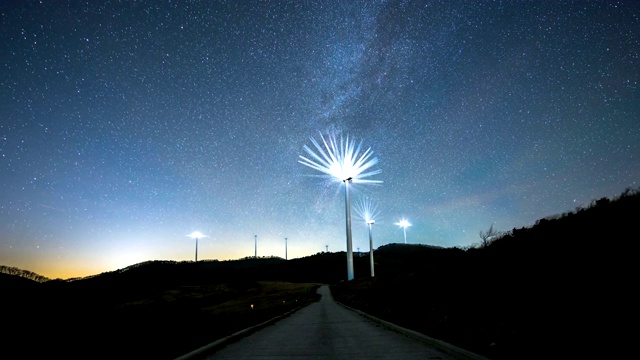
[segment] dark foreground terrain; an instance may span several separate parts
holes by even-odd
[[[248,281],[205,285],[174,286],[151,292],[143,291],[137,294],[102,292],[98,290],[84,291],[70,287],[66,289],[60,284],[48,284],[56,289],[32,290],[30,298],[9,307],[3,305],[3,327],[5,331],[0,355],[1,359],[26,359],[49,358],[80,359],[173,359],[220,338],[293,310],[317,299],[317,284],[260,281]]]
[[[375,316],[496,360],[513,359],[625,358],[619,354],[633,351],[637,297],[636,252],[632,250],[637,239],[635,221],[640,213],[640,194],[631,190],[614,199],[601,199],[584,208],[538,221],[535,225],[502,233],[479,246],[464,250],[455,248],[446,249],[422,245],[390,244],[375,250],[376,278],[369,277],[369,254],[355,254],[355,280],[346,281],[345,253],[322,253],[294,260],[271,258],[192,262],[152,261],[83,279],[36,281],[0,272],[0,281],[3,334],[0,359],[64,358],[69,359],[173,359],[219,338],[295,309],[317,299],[316,290],[320,284],[330,284],[335,300]]]
[[[600,199],[587,208],[541,220],[530,228],[514,229],[501,235],[483,247],[470,249],[436,249],[423,246],[388,246],[375,251],[376,278],[363,278],[333,286],[332,291],[335,299],[370,314],[494,359],[527,359],[626,358],[625,352],[635,352],[635,331],[629,332],[637,313],[637,253],[632,250],[638,240],[636,222],[640,213],[640,198],[637,192],[629,192],[614,201]]]

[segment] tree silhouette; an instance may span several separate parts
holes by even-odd
[[[496,231],[493,227],[493,223],[488,230],[486,232],[480,231],[479,235],[481,239],[480,247],[483,248],[487,247],[488,245],[500,235],[500,232]]]
[[[39,282],[44,282],[52,280],[46,277],[30,271],[4,265],[0,265],[0,273],[4,273],[10,275],[14,275]]]

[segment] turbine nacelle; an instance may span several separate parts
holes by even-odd
[[[399,222],[395,223],[397,225],[401,227],[406,229],[406,228],[411,226],[411,224],[405,219],[401,219]]]
[[[198,231],[195,231],[190,234],[186,235],[187,236],[193,238],[203,238],[207,236]]]

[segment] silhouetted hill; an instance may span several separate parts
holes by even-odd
[[[640,212],[640,194],[636,191],[628,191],[615,199],[599,199],[586,208],[539,221],[532,227],[511,230],[485,247],[465,250],[435,248],[397,244],[380,247],[375,253],[376,277],[331,286],[335,299],[376,316],[495,359],[579,358],[600,355],[609,359],[622,350],[630,351],[631,339],[626,330],[628,320],[635,312],[635,253],[630,246],[636,238],[635,219]]]
[[[29,287],[34,288],[38,286],[38,282],[17,275],[13,275],[2,273],[0,273],[0,286],[4,290],[10,291],[9,290],[29,288]]]
[[[164,264],[151,262],[127,271],[110,273],[71,282],[59,280],[32,284],[21,281],[8,292],[4,285],[19,278],[4,281],[0,303],[2,311],[3,339],[0,355],[2,359],[30,359],[46,357],[72,359],[172,359],[234,332],[255,325],[316,300],[317,284],[257,281],[248,276],[233,276],[222,281],[202,280],[199,269],[190,269],[187,263]],[[182,274],[170,276],[164,272],[172,268]],[[158,278],[163,274],[168,275],[167,283]]]
[[[280,258],[249,258],[226,261],[177,262],[173,261],[149,261],[118,270],[69,281],[57,279],[40,283],[20,277],[21,272],[14,271],[17,275],[0,274],[0,285],[3,291],[0,303],[4,313],[3,326],[13,329],[4,336],[7,346],[0,350],[0,359],[9,352],[11,359],[32,358],[60,355],[67,359],[86,358],[87,352],[92,353],[91,358],[139,359],[143,358],[172,359],[225,335],[259,323],[316,299],[316,295],[310,284],[335,282],[344,276],[344,254],[320,253],[310,257],[287,261]],[[35,335],[39,346],[28,346]],[[286,284],[300,283],[300,290]],[[256,303],[255,309],[249,307],[249,303]]]
[[[265,258],[199,262],[149,261],[118,270],[72,281],[54,280],[38,282],[0,273],[0,285],[3,290],[0,305],[7,314],[3,319],[5,327],[13,329],[8,344],[19,344],[22,338],[46,338],[41,348],[64,353],[67,359],[104,345],[103,357],[127,357],[118,351],[127,348],[130,355],[153,354],[154,358],[171,358],[223,333],[290,309],[301,299],[301,303],[310,299],[295,292],[288,296],[286,306],[271,305],[258,316],[246,314],[241,310],[224,310],[231,300],[261,301],[267,292],[261,282],[332,284],[332,292],[337,300],[381,318],[495,359],[573,358],[594,354],[607,348],[610,355],[632,341],[624,330],[635,311],[635,253],[630,245],[636,239],[634,222],[640,212],[639,191],[628,191],[614,199],[599,199],[587,207],[538,221],[531,227],[512,229],[484,246],[467,249],[433,247],[428,245],[392,244],[382,246],[374,252],[376,278],[370,278],[369,256],[354,256],[355,280],[346,282],[345,253],[321,253],[298,259]],[[247,309],[247,303],[240,303],[238,309]]]

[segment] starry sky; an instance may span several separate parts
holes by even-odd
[[[538,219],[575,210],[601,197],[614,197],[640,183],[640,2],[636,1],[121,1],[6,1],[0,2],[0,264],[28,270],[50,278],[81,277],[114,270],[148,260],[194,260],[195,240],[186,236],[197,229],[207,236],[198,240],[198,259],[240,259],[256,255],[298,258],[324,251],[346,251],[345,186],[298,162],[305,148],[325,134],[346,137],[372,151],[381,174],[369,177],[382,183],[351,185],[353,251],[369,251],[367,227],[356,211],[365,200],[379,209],[373,231],[374,246],[404,242],[403,229],[394,224],[404,217],[412,224],[406,230],[407,243],[463,248],[480,241],[479,233],[493,225],[499,232],[533,225]]]

